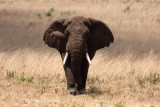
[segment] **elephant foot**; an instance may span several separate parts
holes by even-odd
[[[75,95],[79,94],[78,90],[75,88],[72,88],[68,89],[68,91],[71,95]]]
[[[83,89],[81,89],[79,90],[79,94],[85,94],[86,92],[84,87]]]

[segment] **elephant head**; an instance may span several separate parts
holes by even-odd
[[[79,91],[83,89],[84,90],[85,89],[86,81],[90,60],[94,57],[95,53],[98,49],[104,48],[106,45],[107,47],[111,44],[109,43],[113,43],[114,39],[113,35],[111,31],[107,26],[106,24],[101,21],[91,18],[86,18],[79,16],[71,18],[58,20],[53,22],[47,29],[45,32],[43,40],[49,47],[56,48],[60,53],[62,57],[65,72],[67,80],[68,89],[71,94],[75,94]]]

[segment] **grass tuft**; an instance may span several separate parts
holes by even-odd
[[[20,79],[23,83],[26,79],[23,75]]]
[[[125,8],[124,12],[126,12],[130,11],[131,5],[129,5]]]
[[[7,72],[7,77],[8,79],[16,77],[15,76],[15,72],[13,71],[6,70]]]
[[[155,72],[153,73],[151,72],[148,78],[149,82],[153,84],[155,84],[160,83],[160,74]]]
[[[42,18],[42,15],[39,13],[37,14],[38,18]]]
[[[61,17],[68,17],[76,13],[74,11],[70,12],[72,11],[64,11],[60,13]]]
[[[115,104],[114,107],[124,107],[122,102],[119,102]]]
[[[22,82],[26,82],[25,81],[29,83],[33,83],[34,79],[34,77],[33,76],[27,77],[25,77],[24,75],[22,76],[18,79]]]
[[[53,16],[52,13],[53,12],[56,10],[54,8],[50,8],[46,14],[47,17],[52,17]]]
[[[160,23],[160,17],[157,17],[157,22]]]
[[[34,77],[32,76],[30,77],[29,77],[26,79],[28,83],[33,83]]]

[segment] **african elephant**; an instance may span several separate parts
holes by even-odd
[[[74,95],[85,92],[86,82],[88,71],[89,65],[97,50],[105,47],[106,45],[107,47],[111,44],[109,43],[113,43],[114,39],[113,35],[111,31],[107,26],[106,24],[101,21],[91,18],[85,18],[81,16],[77,16],[75,17],[57,20],[52,23],[51,24],[47,29],[44,34],[44,38],[43,39],[45,43],[46,44],[50,47],[55,48],[58,50],[61,56],[63,62],[63,66],[64,68],[67,81],[67,88],[68,92],[72,95]]]

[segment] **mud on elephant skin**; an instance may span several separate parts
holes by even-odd
[[[62,58],[63,62],[63,66],[64,68],[67,81],[67,88],[69,93],[73,95],[75,95],[79,93],[85,93],[87,75],[90,62],[94,56],[97,50],[105,47],[106,45],[107,47],[111,44],[109,43],[113,43],[114,39],[113,35],[111,31],[106,24],[101,21],[91,18],[85,18],[81,16],[80,16],[69,18],[57,20],[52,23],[51,24],[47,29],[44,34],[44,38],[43,39],[45,43],[46,44],[50,47],[55,48],[58,50]]]

